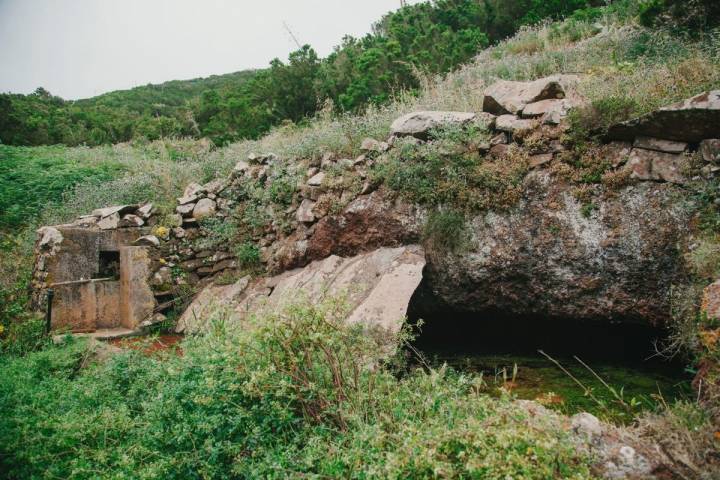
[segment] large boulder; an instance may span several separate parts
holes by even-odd
[[[431,130],[444,125],[463,125],[475,121],[478,117],[475,113],[463,112],[433,111],[421,111],[407,114],[395,120],[391,126],[391,135],[399,137],[408,136],[413,136],[419,138],[426,138]]]
[[[444,311],[475,312],[480,313],[498,311],[511,315],[633,322],[661,325],[670,320],[669,292],[673,285],[686,285],[687,277],[681,251],[690,240],[690,209],[680,200],[686,196],[682,188],[670,183],[643,182],[618,191],[598,195],[591,201],[598,207],[589,213],[573,194],[573,188],[544,170],[533,170],[525,180],[523,199],[517,207],[505,212],[488,212],[467,220],[467,244],[457,251],[429,250],[424,283],[431,303]]]
[[[682,142],[696,143],[706,139],[720,138],[720,89],[706,92],[686,100],[657,110],[641,117],[615,125],[609,129],[608,135],[609,139],[630,141],[639,136],[655,137]]]
[[[520,115],[527,106],[542,101],[567,99],[563,104],[548,102],[538,105],[533,105],[529,110],[527,116],[532,117],[543,115],[549,111],[565,111],[581,101],[579,97],[575,92],[574,86],[579,78],[573,75],[556,75],[528,82],[499,80],[484,91],[483,110],[495,115],[503,115],[507,114]]]
[[[306,302],[317,303],[330,296],[345,296],[350,308],[347,321],[353,323],[364,323],[397,334],[402,326],[411,297],[420,283],[425,262],[423,250],[416,245],[396,248],[384,248],[349,258],[342,258],[334,255],[299,269],[292,270],[271,278],[263,278],[251,284],[246,276],[235,284],[227,286],[210,286],[203,290],[179,320],[177,330],[181,332],[192,333],[204,331],[215,317],[220,315],[232,322],[239,322],[250,315],[277,312],[295,302]]]

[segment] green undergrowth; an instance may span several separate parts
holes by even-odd
[[[228,331],[219,315],[212,323],[211,333],[183,341],[181,354],[146,355],[130,350],[99,363],[82,342],[72,341],[19,358],[3,358],[0,364],[0,401],[4,407],[0,422],[0,469],[12,478],[213,478],[543,478],[590,479],[589,459],[578,453],[567,435],[550,418],[532,417],[506,395],[496,399],[481,393],[482,379],[471,374],[460,374],[443,367],[425,372],[419,369],[398,377],[396,363],[381,360],[388,353],[387,332],[344,326],[341,322],[348,310],[342,301],[330,300],[317,305],[296,304],[279,314],[251,320],[251,328]]]

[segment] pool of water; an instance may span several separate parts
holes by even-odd
[[[620,363],[600,360],[586,362],[586,367],[573,357],[551,357],[564,368],[539,353],[535,355],[489,354],[452,351],[426,352],[422,353],[429,365],[436,368],[444,363],[456,370],[482,375],[486,393],[493,395],[509,394],[520,399],[536,400],[546,406],[568,414],[586,411],[607,419],[628,423],[640,411],[656,409],[660,403],[691,396],[690,382],[691,376],[678,364],[665,364]]]
[[[424,316],[409,319],[413,323],[419,318],[425,318],[412,348],[421,353],[429,366],[436,367],[445,363],[457,370],[482,375],[487,393],[495,395],[510,394],[521,399],[537,400],[547,406],[569,414],[586,411],[605,418],[625,422],[630,421],[639,412],[656,408],[663,403],[691,396],[690,382],[692,378],[679,358],[671,361],[657,354],[658,348],[667,334],[665,330],[639,323],[511,316],[493,312],[482,314],[461,314],[450,312],[423,312]]]

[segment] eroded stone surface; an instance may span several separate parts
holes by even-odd
[[[607,136],[612,139],[631,141],[640,136],[660,138],[682,142],[699,142],[705,139],[720,138],[720,90],[705,92],[684,101],[665,107],[641,117],[611,127]]]
[[[233,310],[229,320],[240,323],[249,315],[267,312],[278,312],[290,304],[305,301],[316,303],[330,296],[344,296],[351,308],[347,322],[357,322],[384,329],[395,334],[400,331],[411,297],[421,280],[425,261],[422,249],[416,246],[394,248],[384,248],[350,258],[342,258],[334,255],[299,269],[289,271],[277,276],[260,280],[251,285],[246,277],[233,285],[221,287],[211,286],[205,289],[182,316],[178,324],[178,331],[188,333],[202,331],[222,307]]]
[[[687,160],[684,155],[667,153],[657,151],[634,148],[631,152],[628,159],[627,166],[632,172],[631,177],[642,180],[663,181],[681,184],[688,182],[682,172],[683,166],[687,164]]]
[[[510,212],[481,214],[467,223],[470,239],[466,248],[456,252],[430,252],[424,283],[429,292],[429,312],[434,308],[481,312],[491,310],[515,314],[584,319],[610,319],[629,320],[661,325],[670,320],[669,294],[672,284],[681,285],[686,281],[684,265],[677,253],[689,236],[690,212],[676,200],[683,191],[672,184],[648,182],[634,185],[596,201],[599,207],[590,217],[583,214],[583,204],[574,198],[571,187],[556,179],[545,170],[533,170],[526,180],[526,185],[532,185],[532,193],[526,193],[518,206]]]

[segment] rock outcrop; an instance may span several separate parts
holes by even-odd
[[[698,143],[706,139],[720,138],[720,90],[705,92],[684,101],[663,108],[636,119],[616,125],[610,128],[608,135],[609,139],[630,141],[639,136],[652,137],[678,141]]]
[[[394,248],[383,248],[351,258],[343,258],[333,255],[313,263],[302,269],[291,270],[276,276],[250,282],[247,276],[230,286],[208,286],[189,307],[178,322],[177,331],[187,333],[192,333],[205,330],[207,324],[221,315],[218,310],[224,311],[226,321],[233,322],[240,326],[246,316],[266,312],[278,312],[291,303],[306,301],[317,303],[329,296],[344,296],[350,307],[348,322],[361,323],[380,328],[392,334],[399,332],[404,320],[410,299],[420,283],[425,262],[423,249],[416,246]]]
[[[635,321],[662,324],[669,319],[669,290],[671,285],[684,283],[686,277],[679,252],[689,237],[689,211],[677,201],[682,192],[668,184],[643,183],[605,197],[591,214],[582,211],[583,205],[574,198],[571,188],[542,171],[534,171],[526,178],[524,199],[518,207],[507,213],[489,213],[474,217],[467,227],[470,238],[465,249],[454,252],[430,252],[424,284],[440,308],[476,312],[497,310],[516,314],[555,317]]]
[[[106,232],[139,231],[132,240],[152,250],[152,283],[158,311],[171,307],[175,289],[188,285],[200,290],[214,282],[233,283],[238,292],[224,286],[207,289],[200,297],[236,298],[257,291],[254,281],[239,290],[237,282],[246,269],[243,262],[253,261],[271,276],[307,266],[309,273],[327,258],[337,263],[377,250],[420,243],[427,212],[374,180],[371,169],[392,154],[394,142],[432,142],[430,130],[445,125],[481,124],[489,131],[471,147],[474,155],[488,155],[494,162],[515,161],[509,155],[516,151],[530,171],[517,187],[520,203],[510,208],[478,214],[467,223],[468,242],[457,251],[429,251],[422,288],[445,308],[476,312],[499,310],[517,314],[662,323],[669,317],[668,288],[686,281],[682,257],[692,240],[691,213],[683,187],[689,180],[684,164],[697,147],[710,168],[716,168],[719,132],[688,128],[695,136],[671,135],[635,127],[658,124],[659,120],[641,120],[623,127],[627,141],[615,141],[600,151],[616,176],[626,175],[635,180],[613,191],[598,185],[591,187],[592,201],[578,199],[579,187],[555,170],[568,167],[558,160],[566,153],[561,139],[568,110],[584,101],[574,91],[575,76],[557,76],[530,82],[500,82],[485,91],[486,112],[414,112],[394,121],[388,142],[365,139],[362,146],[365,153],[354,159],[336,157],[330,152],[313,159],[282,159],[271,153],[251,155],[239,161],[229,176],[203,185],[191,183],[178,200],[175,214],[158,219],[149,205],[117,206],[98,210],[73,222],[73,228]],[[267,190],[277,187],[279,196],[290,190],[280,203],[253,205],[251,229],[243,233],[250,246],[245,259],[238,258],[237,245],[226,241],[212,243],[206,222],[221,225],[246,209],[244,196],[248,189]],[[713,91],[663,111],[691,111],[693,119],[701,109],[712,119],[717,95]],[[57,242],[53,229],[40,232],[35,289],[42,290],[45,281],[42,263]],[[257,296],[273,296],[262,287]],[[522,142],[532,135],[531,149]]]

